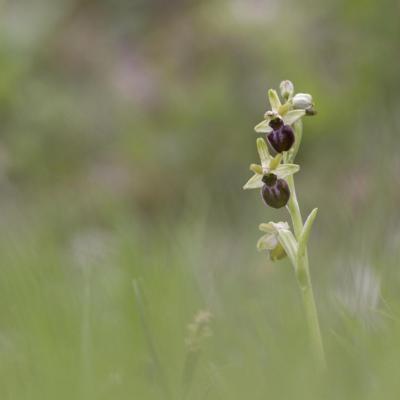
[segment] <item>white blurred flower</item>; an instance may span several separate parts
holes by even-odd
[[[342,282],[340,282],[340,286],[336,291],[335,296],[344,308],[354,317],[359,319],[368,324],[375,322],[378,316],[378,310],[380,294],[380,279],[374,269],[369,265],[359,263],[355,263],[348,268],[344,274]]]
[[[94,229],[92,230],[80,231],[71,239],[70,249],[74,264],[83,269],[89,268],[96,265],[104,265],[112,251],[112,237],[108,232],[101,230]]]

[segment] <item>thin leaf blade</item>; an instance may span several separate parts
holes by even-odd
[[[301,234],[299,238],[298,249],[298,258],[303,256],[305,253],[309,238],[312,227],[318,212],[318,208],[314,208],[309,215],[306,220]]]

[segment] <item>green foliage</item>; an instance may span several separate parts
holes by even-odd
[[[48,0],[1,2],[0,53],[0,360],[0,399],[164,399],[165,395],[140,316],[132,282],[140,282],[147,325],[172,399],[181,396],[187,326],[200,309],[212,311],[212,336],[204,341],[187,394],[187,399],[384,399],[397,398],[400,324],[398,197],[398,118],[400,105],[397,55],[400,35],[396,2],[352,1],[227,2]],[[329,367],[327,374],[316,375],[307,345],[307,332],[288,260],[275,265],[253,248],[259,233],[252,222],[276,219],[262,204],[241,190],[248,161],[256,158],[252,125],[263,119],[265,88],[289,77],[299,86],[296,90],[312,92],[319,115],[310,124],[305,117],[304,145],[297,157],[302,166],[298,195],[307,211],[321,204],[313,229],[310,253]]]

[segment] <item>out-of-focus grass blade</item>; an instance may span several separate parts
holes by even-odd
[[[144,332],[149,353],[153,363],[156,370],[157,380],[161,390],[164,394],[166,399],[171,399],[171,397],[168,383],[155,346],[151,330],[149,326],[146,318],[146,314],[144,298],[138,280],[134,279],[132,282],[134,292],[136,300],[137,307],[139,314],[142,327]]]

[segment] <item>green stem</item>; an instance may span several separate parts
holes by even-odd
[[[304,255],[299,258],[295,268],[302,297],[308,326],[309,328],[311,340],[315,357],[317,361],[322,367],[326,366],[325,356],[320,328],[318,316],[312,285],[310,273],[307,249],[305,249]],[[292,220],[294,232],[297,239],[299,239],[303,229],[303,222],[296,194],[293,176],[289,176],[287,179],[291,194],[288,204],[288,209]]]

